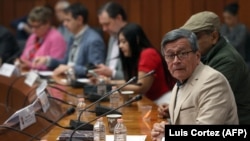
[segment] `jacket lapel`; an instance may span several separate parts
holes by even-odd
[[[185,84],[181,91],[181,93],[180,93],[179,94],[179,99],[177,103],[176,102],[176,106],[174,110],[174,116],[173,123],[176,123],[177,118],[179,115],[181,107],[183,103],[189,96],[190,95],[193,88],[191,87],[194,87],[190,84],[189,84],[191,82],[189,82],[186,84]],[[179,93],[180,91],[179,89]]]
[[[180,96],[178,102],[176,104],[175,109],[171,109],[173,110],[173,116],[171,117],[173,117],[172,121],[173,119],[173,124],[175,124],[180,112],[182,105],[185,101],[191,94],[194,86],[199,77],[199,74],[204,67],[204,65],[200,62],[198,66],[196,68],[192,75],[188,80],[186,84],[180,89],[182,89],[180,94],[178,95]],[[176,97],[176,90],[173,98],[175,98],[171,100],[174,102]],[[178,91],[180,92],[180,90]]]
[[[172,95],[170,99],[169,107],[169,111],[171,123],[173,123],[174,115],[174,108],[176,95],[177,89],[177,85],[175,85],[172,91]]]

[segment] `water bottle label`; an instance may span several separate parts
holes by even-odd
[[[104,95],[106,92],[106,86],[104,85],[100,86],[98,86],[97,89],[97,93],[100,95]]]
[[[119,135],[115,135],[115,141],[126,141],[126,135],[122,134],[117,134]]]
[[[100,127],[102,128],[97,127],[99,128],[95,128],[94,131],[94,141],[105,141],[106,140],[105,127]]]

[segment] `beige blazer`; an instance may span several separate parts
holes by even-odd
[[[232,91],[228,82],[224,76],[219,72],[206,65],[200,64],[196,68],[192,75],[183,86],[180,87],[178,96],[178,100],[175,105],[176,94],[177,90],[177,84],[173,89],[169,107],[170,116],[172,124],[238,124],[238,120],[237,111],[235,100]]]

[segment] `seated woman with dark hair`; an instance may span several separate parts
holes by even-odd
[[[153,47],[140,26],[136,24],[130,23],[121,29],[118,34],[120,54],[122,64],[125,80],[127,81],[134,76],[137,76],[138,79],[136,83],[141,85],[134,85],[132,84],[127,86],[122,90],[131,90],[139,94],[144,94],[148,98],[155,102],[160,99],[163,95],[171,90],[175,82],[175,81],[170,74],[168,70],[165,62],[163,58],[157,50]],[[154,74],[144,78],[140,79],[142,77],[146,74],[152,70],[156,70]],[[118,84],[125,83],[118,80],[113,80],[112,83],[120,85]]]

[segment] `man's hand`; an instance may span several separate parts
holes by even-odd
[[[161,141],[162,137],[163,137],[165,132],[164,133],[165,127],[165,126],[167,123],[163,121],[160,123],[155,123],[153,126],[153,130],[152,128],[151,135],[152,141]]]
[[[94,72],[100,75],[103,75],[107,77],[112,77],[112,71],[109,67],[104,65],[105,64],[100,64],[96,66],[98,68],[94,69]]]
[[[158,111],[158,117],[161,118],[169,118],[170,117],[169,112],[169,105],[165,103],[160,105],[159,104]]]
[[[56,68],[53,72],[54,77],[55,76],[58,76],[65,73],[70,67],[71,66],[65,65],[60,65],[60,66]]]
[[[32,67],[35,67],[33,68],[38,67],[42,65],[45,65],[47,63],[48,59],[47,57],[43,56],[39,57],[37,57],[33,60],[32,65]]]

